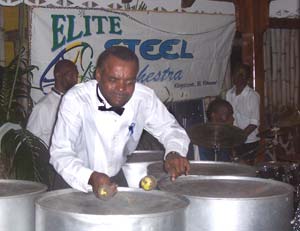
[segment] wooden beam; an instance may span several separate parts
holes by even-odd
[[[269,28],[287,29],[300,29],[300,19],[288,18],[269,18]]]
[[[255,33],[259,32],[261,33],[265,31],[267,29],[269,21],[269,0],[234,0],[236,18],[237,30],[242,33]]]
[[[263,51],[263,35],[264,31],[268,28],[269,24],[269,0],[234,0],[235,9],[236,15],[236,20],[237,30],[242,33],[242,38],[243,42],[242,49],[242,59],[243,63],[247,64],[253,68],[253,85],[255,90],[259,93],[261,102],[260,103],[260,109],[261,129],[263,129],[265,125],[264,120],[264,74]]]

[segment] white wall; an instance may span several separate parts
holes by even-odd
[[[235,12],[233,3],[227,2],[216,1],[202,0],[196,0],[192,6],[192,7],[184,9],[182,10],[189,12],[217,13],[228,14],[234,14]],[[300,17],[300,0],[273,0],[270,4],[270,17],[289,17],[293,18],[296,17]],[[162,0],[144,0],[143,2],[147,5],[147,9],[151,10],[157,7],[160,9],[163,8],[169,11],[177,10],[181,10],[181,0],[168,0],[170,1]],[[112,2],[118,2],[117,0]],[[133,1],[132,4],[137,1]]]
[[[216,1],[202,0],[196,0],[192,6],[192,7],[184,9],[182,10],[189,12],[217,13],[228,14],[234,14],[235,12],[233,3],[227,2]],[[270,4],[270,17],[287,17],[291,18],[300,17],[300,0],[273,0]],[[176,10],[176,9],[181,10],[181,0],[168,0],[170,1],[162,0],[144,0],[145,4],[147,5],[149,10],[156,8],[156,7],[163,8],[169,11]],[[117,3],[117,0],[113,1]]]
[[[270,3],[270,11],[269,16],[272,17],[278,17],[280,18],[284,17],[293,18],[300,17],[300,0],[275,0]],[[234,14],[234,7],[233,3],[225,2],[214,1],[202,0],[196,0],[192,7],[188,9],[185,10],[190,11],[194,11],[210,13]]]
[[[286,17],[293,18],[298,17],[299,19],[300,15],[300,1],[298,0],[275,0],[270,3],[270,17],[280,17],[278,18]]]

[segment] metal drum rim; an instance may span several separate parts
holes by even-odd
[[[203,161],[199,160],[201,161],[189,160],[190,164],[205,164],[218,165],[223,164],[221,165],[234,166],[238,166],[242,167],[246,169],[253,170],[254,172],[256,171],[256,167],[253,167],[246,164],[235,163],[231,162],[215,161]],[[163,163],[163,161],[154,161],[154,163]]]
[[[136,150],[129,155],[129,156],[134,154],[138,154],[151,153],[152,154],[153,153],[157,153],[162,154],[166,152],[163,150]]]
[[[156,162],[160,163],[160,161],[146,161],[144,162],[129,162],[123,163],[125,164],[121,167],[125,166],[130,165],[134,165],[149,164],[156,163]]]
[[[99,214],[91,214],[81,213],[62,211],[47,207],[41,205],[42,200],[52,196],[53,195],[58,194],[56,195],[64,194],[70,192],[81,192],[81,191],[74,189],[70,188],[68,189],[64,189],[51,191],[46,193],[35,201],[36,208],[39,208],[43,210],[55,212],[60,214],[69,215],[74,215],[82,217],[104,217],[110,219],[108,218],[124,217],[124,216],[132,218],[141,217],[145,217],[146,214],[148,218],[149,217],[155,217],[159,216],[163,214],[165,215],[174,213],[174,211],[178,211],[182,209],[186,210],[190,203],[189,199],[182,195],[177,194],[172,192],[168,192],[156,190],[149,191],[149,192],[157,194],[166,194],[179,199],[183,202],[184,202],[184,206],[179,207],[173,209],[169,211],[153,213],[133,214],[117,214],[113,215]],[[136,191],[148,193],[144,191],[144,190],[136,188],[118,187],[118,191],[122,192],[123,191]],[[93,191],[89,191],[89,193],[91,192]]]
[[[255,167],[250,166],[246,164],[240,163],[231,162],[219,161],[209,161],[193,160],[189,160],[190,163],[200,163],[198,164],[204,163],[216,165],[219,165],[221,163],[225,165],[234,165],[241,166],[252,169],[254,168],[255,170]],[[163,162],[161,161],[154,161],[157,162]]]
[[[29,184],[30,183],[32,185],[41,186],[41,189],[37,190],[38,191],[24,193],[16,195],[6,196],[0,196],[0,200],[4,199],[8,199],[21,197],[33,195],[38,194],[45,192],[48,188],[46,185],[38,182],[23,180],[5,179],[0,179],[0,185],[1,183],[1,182],[14,183],[14,182],[25,183]]]
[[[221,163],[224,165],[230,165],[241,166],[251,169],[255,169],[255,168],[246,164],[240,163],[231,162],[219,161],[207,161],[195,160],[191,160],[190,163],[205,163],[210,164],[217,165]]]
[[[241,179],[246,181],[247,180],[254,179],[261,182],[271,181],[277,185],[279,185],[284,186],[287,190],[287,192],[283,194],[277,195],[267,196],[255,198],[255,197],[232,198],[228,198],[226,197],[222,198],[218,197],[209,197],[199,196],[187,195],[178,193],[178,195],[182,195],[188,198],[195,198],[209,200],[217,200],[215,199],[222,200],[232,200],[236,201],[238,200],[242,201],[249,200],[260,200],[273,199],[278,197],[282,198],[283,196],[285,197],[291,194],[293,195],[294,187],[286,183],[281,182],[274,180],[254,177],[234,176],[230,175],[214,176],[194,175],[189,175],[185,176],[181,176],[178,178],[190,178],[193,180],[200,179],[198,178],[205,179],[218,179],[216,180],[223,179],[227,180],[234,179]],[[161,179],[160,179],[158,183],[158,188],[161,190],[165,191],[165,190],[165,189],[160,188],[160,182],[165,180],[167,178],[165,177]],[[170,192],[170,193],[174,193],[175,192]],[[167,192],[169,193],[169,191],[166,191]]]

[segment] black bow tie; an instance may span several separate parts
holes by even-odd
[[[101,97],[100,96],[98,91],[99,87],[97,83],[96,91],[97,97],[101,104],[103,104],[103,106],[98,106],[98,110],[105,111],[113,111],[119,115],[121,116],[123,113],[125,109],[122,107],[115,107],[115,106],[108,108],[106,108],[105,103]]]
[[[98,110],[105,111],[113,111],[119,115],[121,116],[123,114],[124,110],[124,108],[120,107],[113,107],[107,108],[104,106],[98,106]]]

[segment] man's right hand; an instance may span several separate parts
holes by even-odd
[[[106,186],[104,187],[109,187],[109,192],[110,190],[113,196],[117,191],[117,186],[116,184],[111,182],[109,177],[106,174],[97,172],[94,171],[91,175],[88,183],[92,186],[94,194],[98,197],[99,197],[99,191],[100,187]]]

